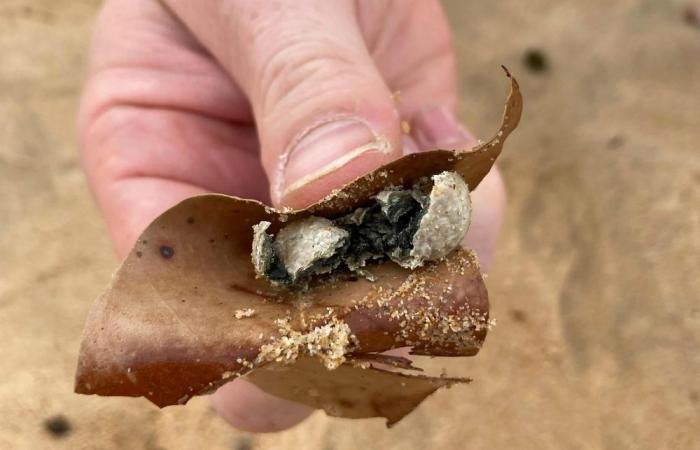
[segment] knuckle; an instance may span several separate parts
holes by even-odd
[[[353,79],[360,80],[366,76],[359,71],[357,62],[352,60],[348,52],[330,42],[322,42],[299,39],[292,42],[288,42],[270,52],[261,66],[258,74],[256,90],[260,96],[263,112],[268,113],[276,109],[292,108],[296,102],[306,99],[313,95],[323,94],[320,90],[327,92],[331,90],[346,89]]]

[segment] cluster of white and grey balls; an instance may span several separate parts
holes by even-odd
[[[263,221],[253,226],[252,261],[257,275],[268,279],[275,284],[292,285],[304,285],[315,275],[326,274],[341,269],[365,273],[365,268],[370,261],[388,258],[403,267],[414,270],[428,261],[439,260],[458,246],[468,230],[471,216],[471,204],[468,186],[457,172],[446,171],[420,181],[409,189],[389,188],[373,197],[374,203],[335,219],[312,216],[292,222],[282,228],[273,236],[267,232],[272,223]]]

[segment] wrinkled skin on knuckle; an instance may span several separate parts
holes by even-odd
[[[92,110],[86,113],[84,120],[81,124],[79,131],[82,162],[85,167],[91,169],[87,172],[92,177],[109,178],[122,172],[128,164],[128,160],[123,159],[121,152],[114,152],[108,151],[113,148],[112,142],[123,132],[130,132],[141,125],[128,110],[106,104],[102,109],[97,106],[93,109],[91,104],[84,107]]]
[[[347,55],[339,51],[329,53],[330,46],[322,43],[300,41],[290,42],[277,49],[267,59],[260,72],[255,91],[259,93],[261,99],[260,106],[263,117],[279,117],[292,115],[307,104],[308,99],[313,99],[312,104],[323,104],[323,96],[337,98],[345,91],[349,95],[356,89],[367,83],[367,75],[358,71],[357,65]],[[316,80],[324,82],[322,86],[317,85]]]

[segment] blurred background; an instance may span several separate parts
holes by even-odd
[[[506,449],[619,449],[700,448],[700,2],[666,0],[551,0],[445,1],[460,59],[461,117],[481,139],[490,137],[499,122],[507,86],[498,65],[505,63],[520,80],[527,105],[520,127],[509,140],[501,161],[511,202],[488,284],[497,323],[478,358],[449,363],[450,370],[475,378],[474,384],[437,393],[392,430],[386,430],[382,420],[346,421],[317,414],[297,428],[278,434],[255,436],[233,430],[211,412],[206,398],[196,398],[188,406],[159,410],[145,400],[78,396],[71,392],[81,328],[92,300],[106,286],[117,263],[77,160],[74,123],[90,30],[99,2],[74,0],[1,0],[0,5],[0,449],[278,449]]]

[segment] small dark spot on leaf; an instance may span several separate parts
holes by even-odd
[[[188,224],[193,224],[195,221],[196,220],[192,217],[188,217],[186,220]]]
[[[615,149],[619,148],[624,145],[625,141],[624,137],[620,135],[615,135],[608,140],[607,144],[607,148],[610,149]]]
[[[142,240],[142,244],[146,245],[148,242],[148,240],[144,240],[146,239]]]
[[[213,239],[209,239],[209,243],[214,243],[215,241],[215,239],[211,238]]]
[[[227,240],[228,238],[229,240],[229,234],[224,234],[223,238]]]
[[[350,408],[354,406],[354,403],[346,399],[339,399],[338,402],[341,406],[346,408]]]
[[[234,450],[252,450],[253,448],[253,444],[252,440],[248,437],[240,437],[235,441],[234,446],[233,445]]]
[[[513,320],[520,323],[525,323],[529,320],[528,319],[526,312],[522,310],[518,309],[514,309],[510,311],[510,314]]]
[[[184,303],[186,302],[186,299],[182,299],[181,302]]]
[[[700,394],[696,391],[691,391],[689,394],[689,398],[691,402],[696,403],[699,401],[700,401]]]
[[[528,49],[523,56],[523,63],[528,70],[535,73],[541,73],[546,71],[549,69],[549,65],[548,60],[546,56],[541,50],[537,49]]]
[[[45,429],[52,435],[56,437],[63,437],[70,433],[72,428],[70,423],[66,417],[60,414],[45,419],[43,424]]]
[[[142,253],[141,251],[137,251],[136,254],[137,257],[140,258],[142,257]]]
[[[159,248],[160,253],[163,258],[168,259],[172,258],[174,255],[174,250],[173,248],[169,246],[164,245]]]

